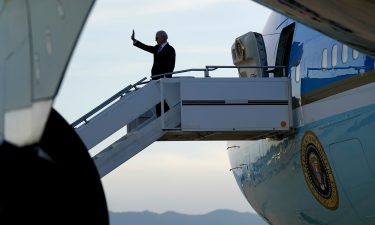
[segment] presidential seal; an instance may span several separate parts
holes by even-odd
[[[305,179],[308,186],[311,192],[318,202],[328,209],[335,210],[338,208],[339,203],[339,199],[335,181],[333,174],[326,155],[324,150],[316,135],[311,131],[307,131],[304,135],[301,142],[301,163]]]

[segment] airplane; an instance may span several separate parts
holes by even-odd
[[[375,224],[375,163],[374,141],[375,85],[374,57],[366,55],[289,18],[274,12],[270,17],[262,33],[267,59],[264,63],[274,65],[287,66],[292,88],[293,121],[295,130],[287,136],[268,138],[256,141],[231,141],[227,143],[232,170],[239,187],[244,195],[255,211],[269,223],[274,225],[321,224]],[[234,63],[241,66],[243,60],[246,64],[243,54],[249,33],[237,38],[232,48]],[[249,76],[249,72],[240,69],[240,76]],[[274,77],[283,76],[281,72],[275,72]]]
[[[266,5],[286,14],[291,18],[276,13],[272,14],[262,34],[250,32],[237,38],[231,50],[234,63],[238,65],[240,77],[253,79],[264,77],[277,79],[287,76],[290,82],[293,129],[254,141],[248,141],[246,137],[228,142],[228,153],[235,178],[243,194],[255,210],[271,225],[294,224],[375,224],[375,211],[372,203],[375,199],[374,136],[371,132],[374,128],[374,60],[373,23],[368,24],[352,36],[343,35],[348,29],[337,29],[336,17],[318,24],[300,15],[302,8],[315,18],[322,8],[311,10],[296,1],[280,1],[282,6],[288,5],[288,11],[277,5],[264,1]],[[68,223],[80,221],[97,224],[109,224],[107,207],[97,165],[88,153],[86,143],[71,125],[66,122],[51,105],[58,91],[68,63],[86,20],[94,4],[95,0],[37,1],[15,0],[11,1],[1,0],[0,5],[0,83],[1,87],[0,104],[0,168],[2,180],[0,187],[0,223],[35,222],[40,224],[55,223]],[[257,46],[255,68],[246,62],[250,44]],[[356,17],[362,18],[359,11],[373,9],[373,4],[369,3],[354,9]],[[299,20],[323,32],[326,36],[298,22]],[[339,27],[357,28],[344,21]],[[364,21],[373,21],[373,17],[366,14]],[[275,66],[272,71],[262,70],[266,67]],[[352,11],[349,6],[339,12]],[[327,36],[337,37],[342,43]]]
[[[268,63],[272,65],[282,65],[287,66],[292,88],[294,133],[286,137],[253,141],[228,141],[228,151],[233,173],[242,192],[255,211],[270,224],[278,225],[307,224],[375,224],[375,208],[372,203],[375,199],[375,175],[374,128],[375,91],[374,52],[374,17],[372,13],[375,3],[366,1],[353,2],[317,1],[279,1],[257,0],[256,1],[284,15],[273,13],[269,19],[262,33],[264,40]],[[235,58],[242,53],[240,48],[235,48],[235,42],[233,57],[235,64],[242,64]],[[235,41],[247,39],[245,35]]]

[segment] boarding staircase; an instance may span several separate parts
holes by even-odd
[[[214,78],[209,76],[209,71],[223,67],[213,66],[208,66],[204,69],[193,69],[174,72],[178,73],[196,71],[205,71],[205,76],[200,78],[190,77],[182,77],[164,78],[148,81],[144,78],[138,82],[125,88],[85,115],[72,124],[78,134],[88,149],[92,148],[126,126],[128,133],[92,157],[102,178],[107,174],[126,161],[156,141],[233,140],[254,140],[278,137],[289,134],[293,126],[291,115],[291,99],[290,80],[286,77],[271,78],[267,77],[239,78]],[[166,111],[161,103],[161,114],[158,118],[155,113],[155,106],[162,102],[166,102],[170,109]],[[268,67],[262,69],[267,70],[276,68]]]

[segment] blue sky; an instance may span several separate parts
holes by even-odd
[[[149,77],[152,61],[152,55],[133,46],[130,38],[132,30],[135,30],[136,38],[149,45],[155,45],[155,31],[164,30],[169,34],[169,42],[176,50],[176,70],[192,68],[202,68],[206,65],[232,65],[230,49],[235,38],[250,31],[261,32],[264,25],[271,11],[264,7],[248,0],[185,0],[181,1],[165,0],[156,1],[144,0],[135,1],[125,0],[98,0],[95,5],[88,19],[72,58],[54,105],[68,122],[72,122],[130,83],[134,83],[144,77]],[[156,212],[174,211],[192,214],[201,214],[217,209],[231,209],[241,211],[253,211],[240,191],[231,172],[226,150],[226,142],[159,142],[153,144],[102,179],[109,209],[113,211],[141,211],[148,210]],[[229,77],[237,77],[237,70],[225,69],[211,74],[212,76]],[[202,77],[203,73],[198,72],[186,75]]]

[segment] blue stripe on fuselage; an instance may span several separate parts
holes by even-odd
[[[301,67],[301,95],[304,95],[323,87],[331,84],[360,74],[369,71],[374,70],[374,58],[365,55],[359,52],[357,57],[353,58],[355,50],[347,46],[347,59],[343,61],[343,44],[322,34],[298,23],[296,27],[291,52],[289,67],[295,67],[299,64]],[[332,61],[333,45],[337,46],[337,63],[333,68]],[[322,65],[323,49],[327,49],[327,68],[323,69]],[[295,73],[290,75],[294,77]]]

